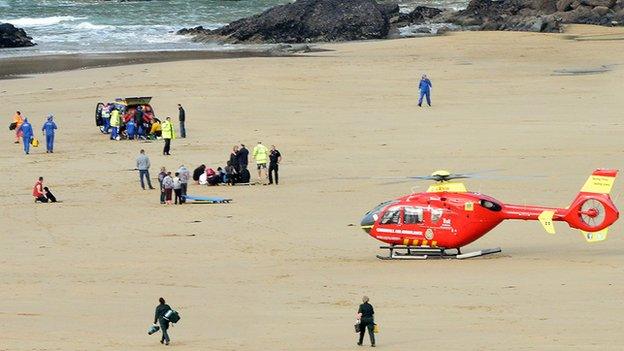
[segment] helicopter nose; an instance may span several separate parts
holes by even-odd
[[[377,218],[377,214],[376,213],[372,213],[368,212],[362,219],[360,224],[362,229],[368,234],[370,234],[371,229],[373,226]]]

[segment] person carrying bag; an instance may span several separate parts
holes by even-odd
[[[370,339],[371,343],[371,347],[375,347],[375,338],[374,334],[376,329],[378,332],[378,328],[374,322],[374,311],[373,306],[369,303],[369,299],[367,296],[363,296],[362,300],[363,302],[359,307],[357,315],[358,317],[358,322],[355,326],[356,333],[359,333],[359,340],[357,345],[361,346],[363,343],[364,335],[367,329]]]

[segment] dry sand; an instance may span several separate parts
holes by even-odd
[[[506,222],[469,248],[503,247],[503,254],[466,261],[377,261],[378,244],[357,227],[362,214],[383,200],[425,188],[426,183],[383,184],[381,180],[346,177],[419,175],[443,168],[461,172],[503,168],[502,175],[543,175],[547,178],[467,180],[468,187],[507,202],[567,206],[594,167],[623,168],[624,45],[622,40],[571,40],[572,35],[484,32],[452,34],[444,37],[327,45],[333,51],[292,58],[253,58],[160,63],[53,73],[0,82],[2,124],[6,126],[15,109],[21,109],[39,130],[46,112],[55,112],[59,129],[55,155],[46,155],[42,146],[26,157],[5,128],[0,145],[2,229],[0,252],[0,350],[148,350],[161,348],[156,336],[146,336],[159,295],[181,312],[182,321],[170,331],[177,350],[355,350],[354,315],[361,295],[368,294],[377,311],[379,348],[389,350],[439,349],[452,350],[622,350],[624,278],[622,220],[613,226],[608,242],[588,245],[578,233],[558,223],[556,236],[547,235],[536,222]],[[189,193],[233,197],[232,205],[160,206],[157,192],[140,190],[137,173],[130,170],[140,147],[151,156],[154,177],[158,166],[223,165],[232,145],[241,141],[251,146],[258,141],[277,144],[284,156],[279,187],[190,187]],[[172,157],[160,156],[162,143],[110,142],[94,127],[93,109],[98,101],[126,95],[151,95],[158,116],[176,115],[176,102],[187,106],[189,139],[173,141]],[[32,204],[31,187],[41,174],[63,204]],[[416,107],[417,81],[424,71],[432,77],[434,108]],[[610,29],[579,27],[572,30],[575,35],[611,33]],[[562,70],[590,70],[606,66],[604,73],[581,75],[555,73]],[[613,191],[616,198],[624,183],[620,178]]]

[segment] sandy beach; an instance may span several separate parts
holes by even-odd
[[[353,326],[361,295],[369,295],[379,324],[378,347],[386,350],[441,349],[456,350],[621,350],[624,340],[623,221],[613,224],[607,242],[587,245],[581,234],[557,222],[557,235],[546,234],[537,222],[506,222],[466,249],[502,247],[501,254],[465,261],[381,261],[375,258],[379,244],[358,228],[361,215],[379,203],[413,191],[426,191],[427,182],[388,184],[376,177],[423,175],[440,168],[460,172],[500,169],[501,179],[468,179],[467,187],[510,203],[567,206],[595,167],[623,168],[624,30],[578,26],[563,34],[495,32],[465,32],[436,37],[323,45],[328,51],[293,57],[259,57],[148,63],[32,75],[0,82],[0,117],[5,129],[16,109],[29,117],[40,139],[45,114],[54,112],[59,129],[53,156],[40,147],[26,157],[6,128],[0,140],[1,192],[0,301],[0,350],[161,350],[158,337],[146,334],[160,295],[181,313],[182,319],[170,332],[176,350],[356,350]],[[159,167],[223,166],[233,145],[242,142],[252,147],[257,141],[276,145],[283,155],[280,186],[210,187],[191,185],[188,194],[225,196],[235,200],[229,205],[161,206],[156,191],[141,191],[133,161],[142,147],[151,158],[153,182]],[[173,140],[171,157],[161,156],[162,142],[111,142],[94,126],[95,103],[122,96],[151,96],[156,115],[177,117],[176,103],[186,106],[188,138]],[[34,204],[30,189],[41,174],[62,204]],[[433,82],[433,108],[416,106],[418,78],[426,72]],[[613,195],[616,205],[622,208],[622,179],[616,180]]]

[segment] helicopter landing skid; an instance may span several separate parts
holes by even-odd
[[[466,253],[461,253],[460,249],[451,249],[413,246],[397,245],[392,245],[390,246],[380,246],[380,248],[389,250],[389,255],[385,256],[377,255],[377,258],[384,260],[414,260],[437,259],[465,259],[483,256],[491,254],[498,253],[502,251],[500,247],[497,248],[487,249]]]

